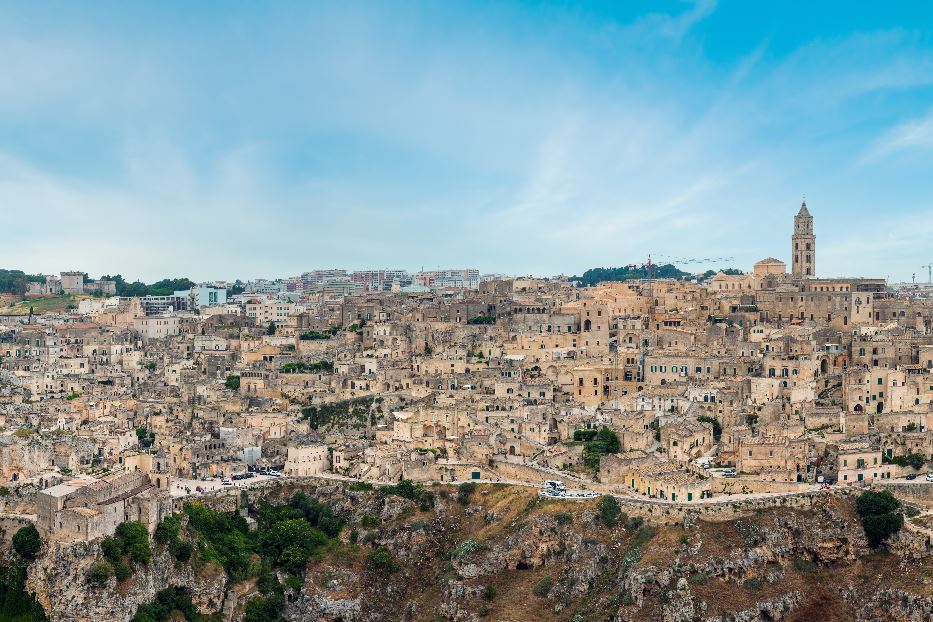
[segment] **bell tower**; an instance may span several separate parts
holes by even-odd
[[[813,218],[808,211],[805,199],[804,199],[798,212],[794,219],[794,232],[792,238],[792,274],[796,276],[807,277],[815,276],[815,236],[813,232]]]

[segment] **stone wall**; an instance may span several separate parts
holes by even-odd
[[[933,507],[933,483],[919,481],[901,482],[895,482],[889,481],[872,483],[872,488],[887,490],[899,497],[903,497],[922,504]]]

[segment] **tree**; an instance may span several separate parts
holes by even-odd
[[[276,333],[276,326],[274,321],[270,321],[266,332],[267,335],[275,335]]]
[[[228,375],[225,381],[225,386],[230,389],[235,390],[239,390],[240,386],[240,375]]]
[[[107,536],[101,540],[101,549],[104,556],[107,560],[114,564],[121,560],[123,553],[123,547],[122,542],[111,536]]]
[[[869,490],[862,493],[856,500],[856,509],[861,519],[868,543],[871,548],[877,548],[890,536],[898,532],[903,525],[903,515],[899,512],[900,502],[887,490],[878,492]]]
[[[602,521],[607,527],[613,527],[617,524],[619,515],[622,513],[618,501],[611,495],[603,495],[598,504]]]
[[[151,551],[148,532],[144,525],[137,521],[129,521],[120,524],[116,531],[116,535],[122,542],[124,551],[128,554],[131,560],[140,563],[148,563],[151,558]]]
[[[36,556],[41,548],[42,543],[40,534],[34,525],[30,524],[19,529],[14,535],[12,539],[13,548],[20,557],[27,560],[33,560]]]

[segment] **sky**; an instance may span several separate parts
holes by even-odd
[[[680,265],[691,271],[729,267],[746,269],[769,255],[789,262],[792,221],[804,195],[815,222],[818,275],[926,280],[933,242],[933,3],[764,2],[415,2],[14,2],[0,1],[0,246],[0,267],[50,274],[72,269],[150,281],[183,276],[198,280],[291,276],[315,268],[472,268],[514,275],[580,274],[588,268],[687,258],[712,260]]]

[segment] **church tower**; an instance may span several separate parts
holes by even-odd
[[[792,274],[796,276],[808,277],[815,276],[815,236],[813,232],[813,218],[808,211],[805,198],[800,209],[794,220],[794,232],[792,238]]]

